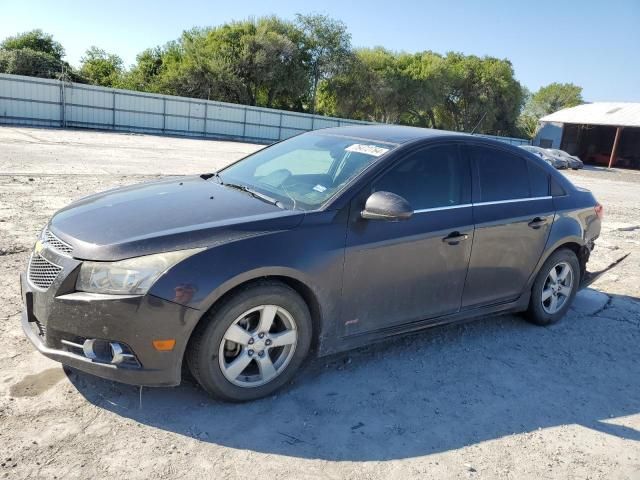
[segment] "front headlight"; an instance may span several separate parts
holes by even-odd
[[[80,272],[76,284],[76,290],[87,292],[109,294],[145,294],[157,279],[170,268],[182,260],[202,250],[203,249],[190,249],[143,256],[115,262],[96,262],[86,261],[82,263]]]

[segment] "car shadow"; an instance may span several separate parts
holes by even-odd
[[[228,447],[312,459],[359,461],[402,459],[455,449],[484,441],[549,427],[576,424],[621,438],[640,441],[640,432],[622,424],[616,418],[640,413],[640,364],[637,354],[640,337],[640,300],[631,297],[613,296],[601,310],[587,314],[572,310],[561,323],[544,328],[534,326],[513,315],[486,318],[472,323],[435,328],[344,354],[312,360],[297,376],[294,383],[272,397],[245,404],[229,404],[213,400],[189,379],[178,388],[138,388],[115,383],[67,369],[70,381],[87,400],[104,409],[146,425]]]

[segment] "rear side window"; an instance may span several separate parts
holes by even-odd
[[[543,197],[549,195],[549,175],[541,168],[530,161],[527,161],[531,192],[531,197]]]
[[[459,157],[457,145],[443,145],[433,147],[410,154],[375,181],[373,185],[373,191],[388,191],[404,197],[415,210],[459,205],[470,203],[471,178],[467,160]]]
[[[486,202],[526,198],[530,196],[529,178],[525,158],[489,147],[473,146],[468,150],[476,168],[479,182],[478,189],[481,202]]]

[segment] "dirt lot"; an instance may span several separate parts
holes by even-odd
[[[36,235],[52,212],[79,197],[93,192],[166,175],[209,171],[260,146],[236,143],[106,133],[0,127],[0,341],[0,477],[19,478],[296,478],[377,478],[640,479],[640,176],[639,172],[594,170],[566,173],[575,183],[593,190],[606,209],[606,221],[590,267],[603,267],[626,251],[633,255],[579,296],[567,319],[549,328],[532,327],[516,316],[491,317],[471,324],[441,328],[338,356],[310,361],[291,386],[274,397],[244,405],[218,404],[189,381],[174,389],[143,389],[120,385],[68,370],[36,353],[21,333],[18,272],[23,269]]]

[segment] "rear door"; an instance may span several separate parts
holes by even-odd
[[[496,147],[481,145],[469,145],[464,148],[472,164],[474,192],[473,207],[475,230],[473,246],[462,302],[462,309],[511,301],[520,296],[543,251],[555,213],[549,189],[549,177],[546,171],[524,156]]]
[[[473,223],[471,201],[471,177],[468,161],[460,156],[458,144],[446,144],[431,147],[409,154],[376,179],[353,201],[347,234],[342,309],[346,335],[382,329],[459,311],[473,237]],[[404,197],[415,211],[411,219],[395,222],[362,219],[360,214],[367,196],[376,191],[388,191]]]

